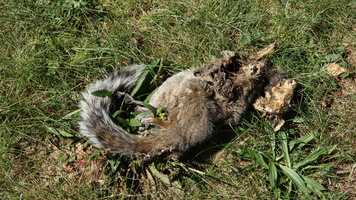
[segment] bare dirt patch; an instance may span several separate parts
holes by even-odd
[[[353,46],[349,45],[347,46],[346,46],[344,51],[345,55],[345,59],[348,63],[349,64],[354,67],[356,67],[356,46]]]
[[[356,114],[356,82],[355,78],[356,56],[356,48],[353,46],[347,46],[345,49],[345,59],[352,69],[346,69],[342,68],[342,70],[338,69],[339,73],[329,72],[332,77],[334,78],[337,83],[338,89],[331,92],[329,96],[329,104],[327,107],[329,113],[336,117],[339,122],[337,126],[332,129],[329,133],[330,136],[335,136],[345,143],[349,148],[345,150],[352,154],[356,154]],[[351,162],[343,162],[332,166],[335,168],[338,179],[336,182],[328,181],[328,188],[332,191],[336,191],[347,194],[352,199],[356,198],[356,186],[355,163]]]

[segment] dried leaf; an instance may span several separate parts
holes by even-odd
[[[332,77],[336,78],[341,74],[347,71],[339,65],[335,63],[333,63],[329,65],[326,70],[327,70],[327,71]]]

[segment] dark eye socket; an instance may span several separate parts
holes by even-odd
[[[195,72],[194,71],[194,76],[201,76],[201,72],[199,71]]]

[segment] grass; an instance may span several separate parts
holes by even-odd
[[[329,63],[336,62],[353,74],[355,70],[355,63],[348,60],[355,51],[356,6],[354,1],[343,0],[299,1],[274,0],[252,1],[194,1],[190,0],[174,1],[127,1],[91,0],[27,1],[5,0],[0,3],[0,89],[0,195],[2,199],[84,199],[137,197],[151,199],[198,199],[202,198],[247,199],[306,198],[351,199],[355,197],[355,163],[356,157],[355,140],[355,91],[352,78],[344,78],[340,87],[340,80],[331,78],[324,69]],[[160,59],[169,73],[198,65],[220,55],[221,51],[226,49],[249,53],[254,52],[276,40],[282,44],[269,58],[274,66],[283,70],[298,82],[298,89],[295,95],[293,113],[284,131],[287,137],[282,140],[272,132],[268,121],[258,118],[259,113],[253,112],[244,119],[241,126],[233,128],[236,134],[233,140],[223,146],[220,152],[209,162],[188,161],[181,165],[172,161],[155,167],[166,172],[150,178],[144,169],[126,166],[122,160],[94,149],[78,134],[77,127],[78,114],[72,112],[77,111],[82,92],[88,84],[120,66],[132,63],[152,63]],[[324,154],[306,164],[300,174],[311,178],[325,187],[321,195],[315,192],[303,193],[283,171],[285,157],[276,159],[276,155],[288,156],[291,164],[300,162],[317,149],[334,147],[331,153]],[[271,182],[271,168],[262,168],[258,159],[246,156],[245,152],[256,152],[263,157],[264,162],[276,162],[277,178]],[[294,141],[311,133],[316,133],[311,140],[296,149],[284,149],[283,144],[290,145]],[[189,167],[204,171],[205,175],[190,171]],[[168,186],[164,181],[166,175],[175,187]],[[345,48],[351,49],[351,54],[346,54]]]

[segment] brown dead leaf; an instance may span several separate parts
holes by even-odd
[[[326,69],[329,74],[330,75],[335,78],[338,78],[339,75],[347,71],[339,65],[335,63],[333,63],[331,64],[326,68],[328,69]]]

